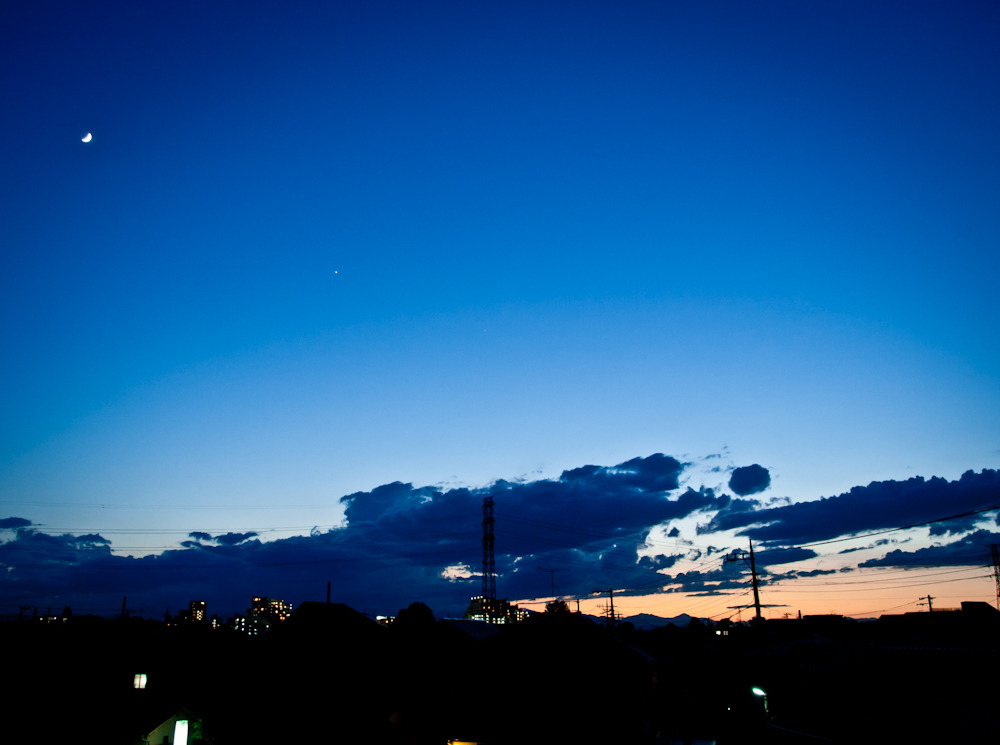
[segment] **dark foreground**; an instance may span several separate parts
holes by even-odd
[[[1000,717],[994,704],[1000,615],[988,606],[854,622],[836,617],[778,621],[729,628],[699,624],[648,631],[621,629],[612,632],[575,614],[542,614],[510,627],[479,629],[466,622],[421,621],[384,628],[341,605],[306,604],[268,637],[250,637],[198,627],[170,628],[152,621],[75,619],[63,624],[0,623],[0,637],[11,661],[16,650],[24,662],[9,666],[5,711],[28,725],[34,739],[138,745],[163,721],[178,715],[190,722],[190,740],[215,743],[446,743],[450,740],[500,745],[511,743],[759,743],[998,742]],[[135,674],[148,676],[145,689],[134,688]],[[147,741],[161,745],[162,731]]]

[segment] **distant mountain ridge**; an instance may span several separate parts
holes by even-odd
[[[673,624],[679,627],[684,627],[688,625],[693,617],[683,613],[677,616],[670,618],[665,618],[646,613],[641,613],[634,615],[622,618],[621,621],[631,623],[637,629],[644,630],[648,630]]]
[[[641,613],[635,615],[619,618],[619,623],[631,623],[637,630],[649,630],[673,624],[679,627],[686,627],[694,618],[684,613],[674,617],[666,618],[646,613]],[[601,623],[605,622],[605,617],[585,614],[596,622]]]

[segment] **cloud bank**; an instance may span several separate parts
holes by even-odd
[[[61,607],[71,605],[76,613],[113,613],[126,595],[129,605],[152,617],[187,606],[190,599],[208,600],[211,611],[224,617],[246,609],[252,595],[269,595],[294,602],[323,599],[329,581],[334,599],[361,610],[389,614],[419,599],[441,615],[460,615],[481,586],[483,499],[494,498],[495,556],[498,594],[512,599],[548,596],[553,579],[557,596],[589,596],[595,588],[613,587],[627,593],[678,592],[716,594],[746,587],[739,567],[720,561],[729,548],[687,546],[674,522],[687,518],[700,522],[701,537],[730,530],[760,546],[758,566],[773,578],[811,576],[820,570],[779,568],[817,556],[816,551],[800,544],[908,525],[985,508],[1000,502],[1000,481],[995,471],[969,472],[952,482],[937,478],[872,483],[841,495],[809,502],[762,501],[752,497],[770,484],[770,472],[757,465],[734,469],[730,485],[736,496],[685,483],[690,465],[660,453],[610,466],[587,465],[565,471],[557,478],[518,482],[498,481],[483,488],[442,489],[396,482],[341,497],[347,519],[342,527],[264,543],[255,532],[212,534],[194,531],[175,549],[139,558],[112,554],[111,542],[99,535],[48,535],[23,516],[0,520],[11,538],[0,545],[0,608],[15,613],[18,605]],[[938,545],[905,552],[897,548],[864,565],[925,566],[968,561],[982,541],[1000,542],[998,535],[983,529],[984,512],[930,525]],[[662,526],[669,541],[651,550],[647,540],[656,526]],[[702,560],[698,569],[673,573],[681,560]],[[539,569],[560,569],[555,576]]]
[[[702,533],[731,530],[763,544],[780,546],[815,542],[868,532],[936,521],[951,515],[964,515],[931,525],[931,535],[956,535],[971,529],[981,515],[968,513],[1000,505],[1000,478],[997,471],[985,469],[979,474],[969,470],[959,480],[950,482],[944,479],[915,477],[904,481],[883,481],[855,487],[846,493],[813,501],[766,507],[754,500],[737,500],[719,511],[709,523],[701,528]]]

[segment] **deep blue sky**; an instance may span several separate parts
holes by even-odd
[[[36,3],[9,8],[0,35],[3,155],[0,294],[0,504],[52,533],[98,531],[118,548],[175,546],[188,532],[258,531],[278,538],[342,522],[341,496],[391,482],[482,487],[496,479],[548,479],[587,463],[607,466],[661,451],[682,459],[691,487],[723,487],[734,467],[759,463],[770,469],[772,495],[810,501],[877,480],[959,476],[968,469],[995,468],[1000,454],[1000,307],[996,295],[1000,225],[1000,14],[992,3],[291,3]]]

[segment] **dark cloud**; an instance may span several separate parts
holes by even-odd
[[[612,469],[607,469],[608,475],[612,474],[620,479],[624,484],[646,491],[670,491],[678,488],[678,480],[685,466],[674,458],[661,454],[655,454],[645,458],[636,458],[618,465]]]
[[[111,557],[110,541],[97,534],[75,535],[51,535],[29,530],[19,530],[14,539],[0,544],[0,600],[9,612],[20,604],[65,606],[73,603],[67,602],[46,601],[54,596],[72,598],[77,601],[93,589],[82,579],[81,570],[89,565],[103,562]]]
[[[371,492],[359,492],[340,498],[344,505],[348,522],[356,525],[365,522],[374,522],[382,518],[405,513],[419,507],[423,503],[430,500],[436,492],[431,488],[415,489],[409,484],[395,482],[374,488]]]
[[[71,537],[74,542],[78,545],[90,545],[103,544],[110,545],[111,541],[102,537],[98,534],[87,534],[79,536]]]
[[[748,466],[735,468],[729,480],[729,487],[736,495],[743,496],[755,494],[765,491],[770,485],[770,475],[768,469],[756,464]]]
[[[180,545],[185,548],[205,548],[207,543],[213,543],[222,546],[236,546],[258,536],[257,532],[236,533],[232,532],[215,536],[204,532],[196,532],[189,533],[189,537],[196,540],[181,541]]]
[[[747,577],[733,564],[720,564],[717,569],[702,571],[697,570],[664,576],[663,589],[664,593],[688,593],[699,596],[711,596],[728,594],[733,591],[741,591],[747,588]]]
[[[863,551],[868,551],[874,548],[878,548],[899,542],[892,539],[880,539],[870,544],[862,546],[852,547],[840,550],[838,554],[845,554]]]
[[[756,552],[755,560],[758,565],[767,566],[771,565],[791,563],[816,558],[817,553],[811,549],[794,547],[781,548]]]
[[[973,566],[988,564],[990,560],[989,553],[989,546],[1000,542],[1000,533],[978,530],[956,541],[946,544],[921,548],[913,551],[893,550],[880,559],[874,559],[860,563],[858,567],[885,567],[889,566],[906,567]]]
[[[764,504],[761,500],[753,499],[748,499],[732,498],[726,506],[728,513],[743,513],[761,509]]]
[[[666,569],[672,567],[680,559],[685,558],[686,554],[667,555],[644,556],[639,559],[638,566],[643,567],[649,567],[657,569]]]
[[[9,518],[0,519],[0,530],[14,530],[30,526],[33,524],[30,520],[18,517],[7,517]]]
[[[795,578],[807,578],[837,574],[853,571],[855,570],[852,568],[849,567],[841,569],[818,569],[806,571],[798,571],[793,573]]]
[[[116,612],[124,595],[131,606],[152,615],[187,606],[191,599],[209,600],[210,612],[225,616],[246,609],[253,594],[280,597],[295,603],[324,597],[328,581],[337,601],[374,612],[391,612],[417,600],[425,603],[439,616],[462,615],[470,597],[479,593],[482,552],[482,506],[485,496],[494,499],[497,594],[508,598],[547,597],[553,580],[558,596],[588,596],[598,587],[630,588],[622,593],[683,592],[712,595],[747,589],[747,569],[738,562],[722,563],[723,548],[693,548],[682,553],[643,556],[652,527],[697,515],[715,516],[700,532],[734,528],[753,538],[759,553],[758,570],[772,581],[809,575],[794,570],[778,575],[772,569],[816,555],[792,544],[926,519],[982,506],[996,497],[996,473],[967,474],[957,483],[936,479],[877,483],[816,503],[782,505],[679,486],[685,465],[660,453],[608,467],[591,465],[567,470],[555,479],[518,482],[499,481],[486,487],[449,489],[396,482],[343,497],[347,518],[342,527],[264,543],[253,533],[191,533],[179,548],[144,557],[113,555],[109,541],[98,534],[50,536],[35,530],[15,530],[12,540],[0,544],[0,605],[10,612],[20,604],[59,607],[70,605],[78,612]],[[702,562],[699,570],[669,575],[682,559]],[[885,562],[924,561],[929,557],[891,553]],[[974,519],[960,518],[954,526],[973,525]],[[552,576],[538,568],[564,569]]]
[[[927,480],[919,476],[905,481],[873,482],[867,486],[860,486],[838,496],[780,506],[757,509],[734,509],[733,504],[720,511],[709,524],[700,527],[699,532],[709,533],[721,530],[734,530],[756,541],[779,545],[820,541],[875,530],[909,526],[1000,504],[1000,477],[996,471],[987,469],[978,474],[970,471],[954,482],[935,477]],[[936,532],[968,531],[981,519],[982,515],[968,515],[949,522],[948,528],[935,527]]]
[[[247,541],[258,536],[260,534],[250,531],[252,532],[240,533],[231,532],[221,535],[215,536],[214,540],[219,544],[225,546],[233,546]]]
[[[672,576],[667,576],[665,593],[683,593],[705,597],[730,595],[734,593],[745,593],[750,586],[750,569],[744,561],[720,563],[716,568],[710,570],[685,572]],[[783,572],[773,572],[758,561],[758,574],[763,582],[771,584],[805,578],[837,574],[840,570],[830,569],[794,570]],[[784,563],[776,561],[772,564]]]
[[[52,605],[81,604],[71,599],[70,587],[88,587],[96,606],[126,594],[141,605],[183,607],[194,597],[212,598],[216,612],[227,613],[245,609],[252,595],[271,595],[295,602],[323,597],[328,580],[337,599],[352,606],[389,612],[417,599],[425,602],[440,615],[459,615],[480,586],[482,502],[487,495],[495,500],[497,592],[511,598],[548,595],[551,580],[538,566],[566,569],[555,576],[557,594],[589,594],[595,586],[654,586],[663,579],[658,570],[671,566],[679,557],[657,556],[640,562],[639,552],[653,526],[728,504],[729,497],[715,495],[710,489],[677,491],[685,465],[673,457],[657,454],[609,466],[586,466],[565,471],[558,479],[521,482],[500,481],[480,489],[442,489],[395,482],[343,497],[347,520],[343,527],[262,544],[253,533],[211,534],[193,531],[179,549],[140,559],[104,553],[99,565],[76,549],[67,556],[69,567],[58,579],[26,567],[23,557],[2,563],[14,567],[0,583],[5,603],[30,586],[34,603],[44,596]],[[25,578],[31,570],[31,581],[15,585],[11,578]],[[90,549],[97,549],[97,537],[91,537]]]

